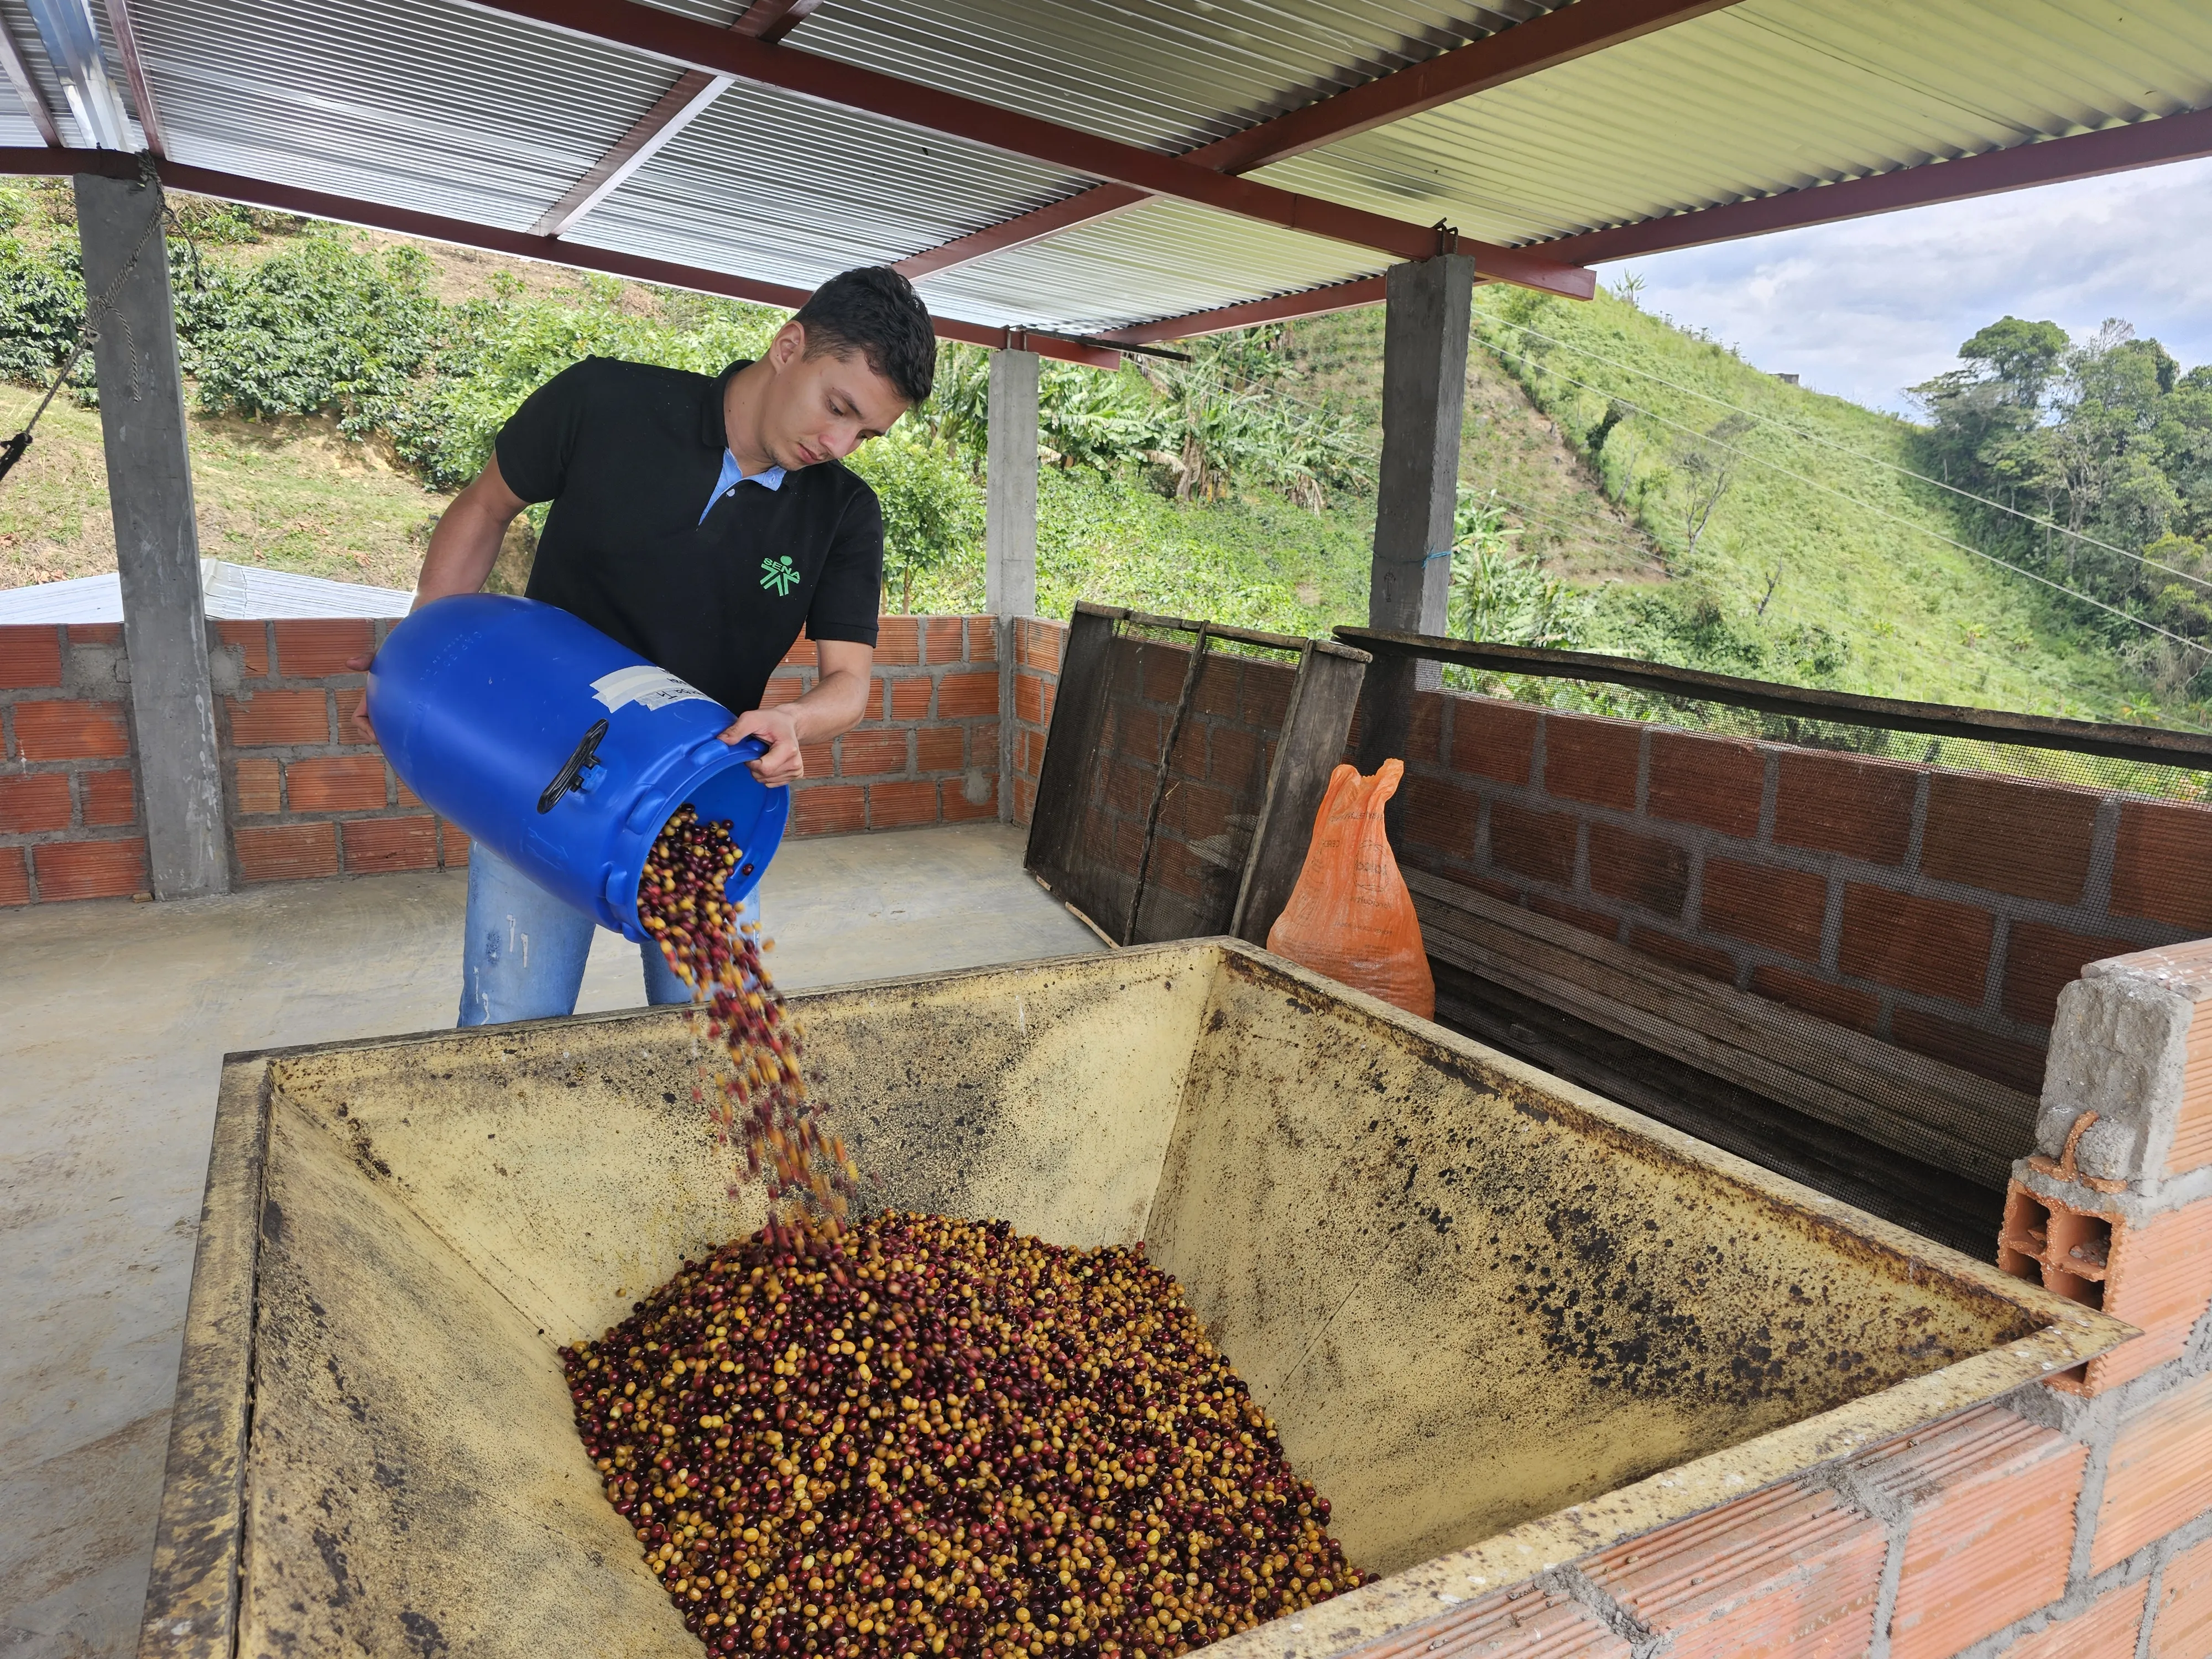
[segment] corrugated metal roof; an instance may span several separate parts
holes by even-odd
[[[413,593],[204,558],[200,563],[205,615],[217,620],[313,617],[398,617],[406,615]],[[114,623],[125,619],[118,574],[108,573],[0,591],[0,625]]]
[[[1523,242],[2212,105],[2212,12],[2204,0],[1744,0],[1744,3],[1277,165],[1266,180],[1419,225],[1445,218],[1484,240]],[[668,63],[447,0],[132,0],[153,84],[178,161],[519,230],[533,224],[673,82]],[[1550,9],[1544,0],[829,0],[792,38],[797,48],[1143,146],[1175,152],[1449,50]],[[805,287],[848,264],[913,253],[1085,189],[1081,174],[791,94],[739,83],[577,224],[575,241]],[[1176,203],[1156,203],[927,279],[932,305],[958,319],[1076,330],[1208,308],[1377,271],[1387,256]],[[668,10],[722,24],[738,0],[660,0]],[[0,0],[0,15],[27,30],[22,0]]]

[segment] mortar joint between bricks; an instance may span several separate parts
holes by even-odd
[[[1632,1659],[1657,1659],[1671,1644],[1670,1638],[1644,1624],[1633,1612],[1571,1563],[1541,1570],[1532,1581],[1552,1595],[1582,1606],[1631,1648]]]
[[[1838,1462],[1814,1473],[1804,1484],[1809,1487],[1826,1487],[1850,1507],[1883,1528],[1886,1542],[1884,1562],[1878,1581],[1867,1659],[1891,1659],[1891,1634],[1913,1507],[1909,1500],[1884,1491],[1848,1462]]]

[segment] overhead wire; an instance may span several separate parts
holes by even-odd
[[[2212,654],[2212,649],[2045,575],[2014,563],[1802,473],[1582,380],[1512,348],[1493,344],[1492,349],[1538,368],[1595,395],[1614,398],[1636,412],[1706,443],[1863,510],[2015,574],[2170,641],[2191,651]]]
[[[2045,530],[2166,573],[2212,592],[2212,580],[2040,517],[1948,481],[1838,441],[1813,430],[1757,411],[1696,387],[1686,386],[1646,368],[1503,317],[1494,321],[1623,372],[1635,374],[1831,450],[1905,476]]]

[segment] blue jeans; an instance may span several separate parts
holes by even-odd
[[[574,1011],[596,927],[592,919],[547,892],[479,842],[471,848],[463,967],[465,978],[457,1024],[463,1027],[568,1015]],[[657,943],[640,945],[647,1001],[654,1006],[690,1003],[690,989],[672,972]],[[757,894],[746,900],[740,919],[758,922]]]

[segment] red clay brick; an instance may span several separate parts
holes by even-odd
[[[1056,686],[1035,674],[1018,672],[1015,687],[1015,713],[1018,719],[1033,725],[1046,726],[1049,721]]]
[[[2212,1540],[2208,1540],[2171,1559],[2164,1567],[2159,1602],[2154,1613],[2149,1650],[2150,1659],[2202,1659],[2212,1651]]]
[[[71,823],[72,807],[70,776],[67,773],[34,773],[0,778],[0,831],[19,834],[67,829]]]
[[[147,888],[147,846],[141,837],[119,840],[80,841],[44,843],[32,849],[41,902],[129,896]]]
[[[338,872],[336,825],[329,822],[237,829],[234,841],[242,877],[247,883],[333,876]]]
[[[909,769],[909,734],[905,729],[886,730],[876,729],[851,731],[840,738],[839,776],[857,777],[904,773]]]
[[[1680,918],[1688,888],[1689,866],[1687,852],[1674,842],[1594,822],[1589,827],[1589,884],[1593,890],[1629,901],[1667,917]]]
[[[1139,695],[1149,703],[1171,707],[1179,700],[1183,680],[1192,659],[1190,648],[1158,641],[1146,640],[1133,645],[1134,659],[1139,677]]]
[[[793,787],[792,806],[791,831],[796,835],[836,834],[862,830],[867,827],[866,790],[860,785],[816,784]]]
[[[0,907],[25,905],[29,902],[28,866],[27,861],[27,849],[18,848],[0,848]]]
[[[1225,834],[1233,799],[1224,790],[1182,777],[1172,778],[1162,804],[1160,823],[1164,828],[1192,842]]]
[[[2149,1582],[2147,1578],[2116,1587],[2101,1595],[2087,1610],[2020,1639],[2004,1650],[2004,1659],[2135,1659]]]
[[[928,715],[936,682],[927,675],[911,678],[885,680],[884,705],[886,718],[902,720],[926,719]]]
[[[274,759],[242,757],[234,762],[238,811],[242,815],[273,814],[282,811],[281,763]]]
[[[264,678],[269,674],[270,657],[267,622],[246,620],[217,620],[213,624],[221,644],[240,651],[242,675],[252,679]]]
[[[1409,766],[1436,764],[1441,763],[1443,754],[1443,732],[1444,701],[1441,694],[1435,692],[1418,692],[1414,694],[1403,758]]]
[[[939,822],[938,785],[932,781],[876,783],[869,787],[869,829],[884,829]]]
[[[436,820],[427,813],[349,820],[340,825],[346,870],[355,874],[437,867]]]
[[[932,665],[961,661],[964,659],[964,620],[957,615],[919,618],[917,629],[923,662]]]
[[[1639,724],[1582,715],[1552,714],[1545,716],[1543,787],[1547,793],[1627,811],[1634,810],[1637,796],[1638,755],[1645,729]]]
[[[440,825],[441,845],[441,864],[447,868],[465,867],[469,863],[472,842],[467,832],[451,822],[441,820]]]
[[[135,823],[137,814],[133,775],[128,767],[80,774],[82,804],[82,822],[88,826],[119,826]]]
[[[1480,800],[1473,790],[1442,779],[1423,775],[1410,775],[1405,779],[1400,793],[1403,801],[1402,836],[1408,847],[1429,849],[1450,860],[1472,860],[1474,854]],[[1571,841],[1569,847],[1571,879]]]
[[[886,616],[879,618],[875,661],[884,665],[911,666],[921,664],[917,620],[910,616]]]
[[[2025,1024],[2047,1027],[2053,1020],[2058,993],[2090,962],[2130,953],[2136,947],[2130,940],[2081,935],[2035,922],[2015,921],[2009,929],[2001,1001],[2007,1013]]]
[[[1271,732],[1279,731],[1286,715],[1291,692],[1295,681],[1295,670],[1288,665],[1266,660],[1255,660],[1246,663],[1241,721],[1247,726]]]
[[[1856,1459],[1854,1467],[1869,1483],[1911,1509],[1892,1632],[1893,1659],[1942,1659],[2058,1597],[2065,1589],[2087,1447],[1990,1405]]]
[[[1895,1043],[2030,1094],[2039,1094],[2045,1057],[2045,1049],[1904,1006],[1892,1011],[1891,1037]]]
[[[1759,823],[1765,762],[1761,751],[1750,743],[1656,729],[1652,732],[1646,808],[1650,814],[1677,821],[1701,824],[1741,838],[1755,837]]]
[[[52,624],[0,626],[0,689],[12,690],[58,688],[63,682],[60,629]]]
[[[125,757],[131,752],[128,726],[122,702],[60,699],[19,702],[14,705],[15,728],[20,758],[28,761],[44,761]]]
[[[1165,719],[1157,711],[1119,702],[1110,707],[1108,713],[1105,748],[1108,752],[1139,759],[1147,764],[1157,764],[1167,726]]]
[[[348,659],[372,653],[375,644],[373,622],[366,619],[294,618],[273,621],[276,674],[289,678],[319,678],[358,672],[347,667]]]
[[[1620,920],[1606,913],[1540,893],[1527,896],[1528,908],[1556,920],[1606,939],[1616,939],[1620,930]]]
[[[1017,620],[1016,659],[1018,665],[1056,675],[1061,666],[1061,653],[1067,629],[1063,625],[1025,618]]]
[[[811,669],[818,666],[818,653],[815,641],[802,635],[794,641],[781,660],[781,666]]]
[[[801,776],[806,778],[827,778],[836,775],[836,753],[833,740],[817,741],[800,744]]]
[[[2101,1303],[2104,1310],[2137,1327],[2143,1334],[2091,1363],[2077,1391],[2092,1395],[2125,1382],[2180,1356],[2191,1331],[2212,1304],[2212,1201],[2200,1201],[2154,1216],[2140,1227],[2118,1217],[2077,1212],[2109,1230]]]
[[[312,811],[381,809],[387,804],[385,763],[379,755],[353,755],[295,760],[285,765],[287,800],[292,811]]]
[[[1577,1603],[1527,1582],[1467,1602],[1395,1636],[1389,1645],[1395,1650],[1425,1655],[1439,1652],[1449,1659],[1486,1659],[1511,1655],[1525,1659],[1631,1659],[1632,1649]]]
[[[1241,703],[1242,665],[1238,659],[1209,653],[1200,671],[1199,678],[1193,693],[1191,710],[1194,714],[1235,720]]]
[[[997,784],[995,776],[986,776],[985,799],[981,802],[971,802],[967,798],[963,780],[946,780],[941,792],[943,816],[947,822],[966,821],[996,817],[998,812]]]
[[[1000,708],[999,678],[994,671],[961,671],[946,673],[939,684],[937,703],[939,718],[949,720],[995,715]]]
[[[2087,790],[2026,782],[1988,775],[1932,772],[1920,860],[1923,874],[2019,896],[2069,905],[2081,899],[2087,877],[2099,796]]]
[[[125,643],[125,632],[123,625],[118,623],[78,623],[67,625],[65,631],[68,644],[118,646]]]
[[[1852,976],[1974,1006],[1981,1004],[1994,933],[1994,917],[1976,907],[1854,883],[1845,886],[1839,959],[1841,971]]]
[[[1819,961],[1827,899],[1827,879],[1817,874],[1709,856],[1704,867],[1699,919],[1700,929],[1761,945],[1809,962]]]
[[[246,698],[228,698],[233,744],[246,747],[326,743],[331,736],[328,693],[319,689],[305,690],[263,690]]]
[[[1036,796],[1036,784],[1031,778],[1024,776],[1016,778],[1014,794],[1014,823],[1027,828],[1033,821],[1034,805]]]
[[[989,663],[995,666],[999,654],[996,621],[992,616],[971,615],[966,620],[966,656],[968,660],[980,664]]]
[[[1632,927],[1627,942],[1632,947],[1676,968],[1733,985],[1737,968],[1734,958],[1724,950],[1639,927]]]
[[[1750,988],[1755,994],[1842,1025],[1872,1034],[1877,1023],[1880,1008],[1878,999],[1850,988],[1835,984],[1782,967],[1761,963],[1753,969]]]
[[[1791,750],[1780,754],[1774,839],[1780,843],[1839,853],[1882,864],[1901,865],[1909,848],[1913,805],[1920,775],[1918,769],[1875,759]]]
[[[2092,1571],[2100,1571],[2212,1506],[2212,1374],[2142,1401],[2122,1423],[2112,1451],[2091,1552]]]
[[[358,688],[338,690],[336,694],[338,742],[345,744],[374,745],[376,740],[365,716],[366,691]]]
[[[1107,807],[1114,815],[1124,817],[1141,817],[1146,816],[1158,783],[1157,769],[1119,760],[1110,763],[1107,773],[1104,796]]]
[[[772,673],[764,687],[760,708],[770,708],[797,701],[809,689],[805,679],[798,674],[781,671]]]
[[[1531,878],[1564,886],[1572,885],[1579,820],[1569,814],[1535,811],[1504,800],[1493,804],[1491,811],[1490,852],[1492,863]]]
[[[395,804],[403,808],[422,807],[425,804],[404,781],[395,775],[393,781]]]
[[[915,730],[915,757],[917,769],[925,772],[957,770],[965,763],[965,732],[959,726],[931,726]],[[995,764],[995,752],[989,758]]]
[[[1261,743],[1254,734],[1240,727],[1220,726],[1209,729],[1207,777],[1236,792],[1258,788],[1264,781]]]
[[[1614,1547],[1581,1564],[1583,1571],[1656,1632],[1673,1639],[1664,1649],[1669,1659],[1738,1659],[1767,1655],[1839,1659],[1863,1653],[1873,1638],[1874,1607],[1887,1545],[1883,1528],[1826,1492],[1808,1492],[1791,1485],[1753,1496]]]
[[[2140,917],[2172,925],[2196,937],[2212,933],[2212,810],[2202,805],[2133,802],[2123,803],[2111,884],[2110,909],[2113,914]]]
[[[1526,785],[1530,781],[1535,736],[1542,717],[1536,710],[1503,700],[1462,696],[1454,699],[1450,765],[1456,771],[1485,776],[1515,785]]]

